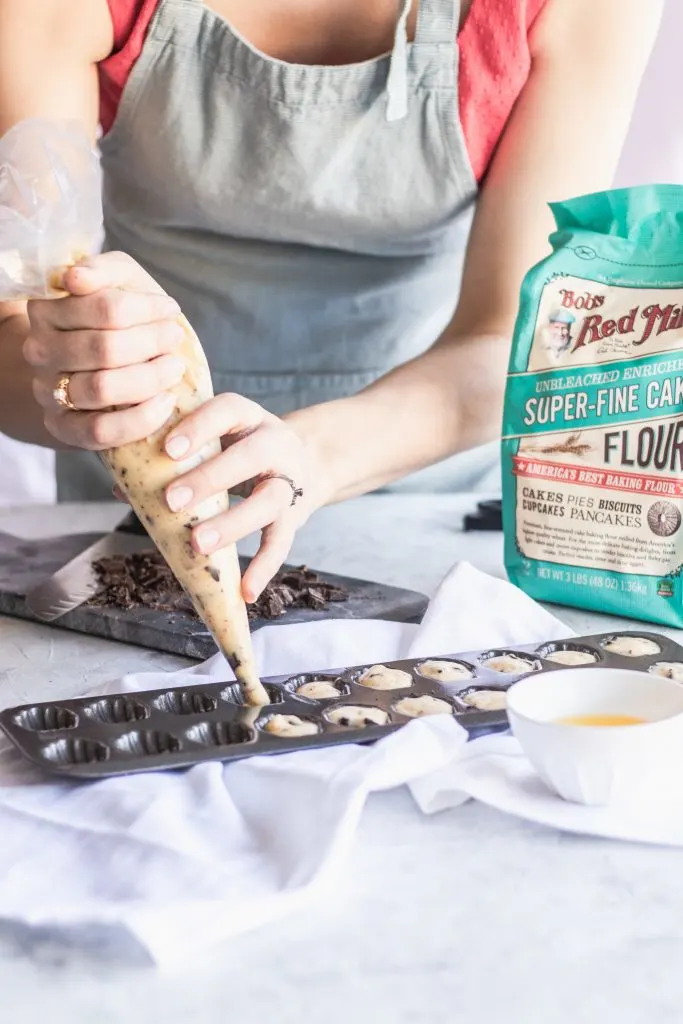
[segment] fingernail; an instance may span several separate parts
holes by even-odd
[[[174,459],[179,459],[186,455],[190,448],[190,442],[188,438],[182,435],[176,435],[166,440],[165,446],[167,454]]]
[[[64,291],[67,288],[66,283],[67,277],[71,274],[76,275],[77,279],[81,277],[85,272],[87,281],[87,275],[94,272],[94,268],[85,263],[78,263],[64,272],[62,279],[62,286]]]
[[[180,358],[173,358],[168,362],[169,371],[174,382],[178,382],[184,376],[186,368],[186,362]]]
[[[169,413],[175,408],[176,402],[176,396],[170,392],[166,392],[157,396],[156,400],[161,408]]]
[[[200,530],[196,535],[196,539],[199,547],[205,554],[211,551],[218,545],[220,538],[220,534],[214,529]]]
[[[191,488],[184,486],[172,488],[167,494],[167,504],[172,511],[179,511],[187,506],[193,498],[193,492]]]

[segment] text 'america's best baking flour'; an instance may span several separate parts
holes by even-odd
[[[558,230],[552,237],[553,253],[528,273],[523,284],[506,389],[502,447],[505,549],[509,578],[534,598],[625,615],[683,627],[683,187],[647,186],[595,194],[552,206]]]

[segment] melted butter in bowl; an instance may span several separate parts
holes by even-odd
[[[555,720],[557,724],[590,727],[615,727],[644,724],[649,720],[644,718],[629,715],[605,714],[594,714],[590,715],[576,715],[559,718]]]
[[[634,805],[641,800],[651,800],[651,792],[664,790],[671,779],[683,774],[683,686],[677,681],[640,671],[597,667],[588,672],[583,668],[563,668],[537,676],[532,674],[512,685],[507,692],[507,710],[511,729],[540,779],[560,797],[572,802],[596,806],[619,804]]]

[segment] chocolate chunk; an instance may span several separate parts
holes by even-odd
[[[219,570],[214,567],[215,566],[205,566],[205,570],[211,577],[215,582],[220,582],[220,574]]]
[[[93,564],[101,589],[89,602],[90,606],[110,607],[125,610],[143,607],[166,612],[181,612],[197,617],[193,607],[160,553],[151,551],[102,559]],[[345,589],[325,582],[318,574],[305,567],[284,569],[265,589],[256,602],[248,606],[249,618],[271,620],[281,617],[290,609],[309,609],[323,611],[332,603],[345,601],[349,595]],[[219,572],[208,565],[205,570],[218,582]]]

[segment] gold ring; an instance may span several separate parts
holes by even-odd
[[[53,391],[53,397],[56,403],[62,408],[72,410],[78,409],[71,400],[69,394],[70,376],[63,376],[58,382],[56,387]]]

